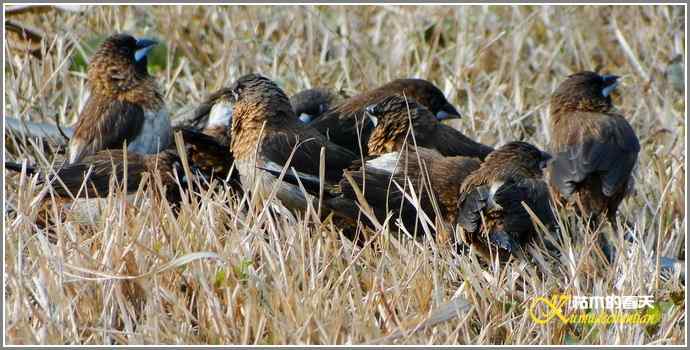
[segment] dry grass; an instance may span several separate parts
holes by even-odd
[[[57,245],[48,242],[35,226],[36,206],[31,201],[47,192],[31,178],[7,177],[6,196],[15,211],[5,215],[5,343],[14,344],[365,344],[400,331],[399,338],[382,340],[404,344],[685,344],[685,304],[670,297],[685,294],[684,282],[676,275],[666,278],[658,272],[656,256],[685,257],[685,133],[683,93],[673,89],[665,72],[672,57],[685,51],[684,8],[668,6],[507,7],[503,6],[447,7],[226,6],[148,7],[92,7],[82,14],[53,11],[23,14],[12,18],[50,34],[42,42],[43,59],[5,47],[5,114],[40,121],[59,117],[66,126],[74,121],[88,94],[77,55],[88,55],[95,38],[117,30],[158,38],[167,45],[151,64],[175,117],[209,93],[247,72],[258,71],[278,81],[289,94],[310,86],[328,86],[353,92],[368,89],[397,77],[422,77],[435,81],[466,117],[453,125],[486,144],[498,144],[521,138],[543,147],[547,144],[548,96],[560,80],[573,71],[598,67],[625,77],[616,101],[634,127],[642,143],[636,195],[626,200],[621,210],[639,244],[616,241],[621,257],[609,267],[581,241],[567,241],[558,262],[537,251],[535,264],[514,261],[507,265],[482,265],[475,254],[457,255],[444,245],[395,238],[395,221],[388,221],[363,250],[353,246],[331,225],[305,217],[260,215],[242,208],[248,198],[237,198],[223,189],[193,194],[183,202],[179,217],[172,217],[168,203],[154,201],[150,192],[140,192],[129,203],[117,190],[105,201],[94,225],[81,224],[74,216],[57,222]],[[662,314],[657,326],[596,325],[590,326],[565,325],[555,320],[542,327],[528,317],[531,299],[557,290],[577,295],[654,295]],[[6,158],[38,160],[40,152],[50,161],[53,150],[42,144],[5,134]],[[442,309],[453,317],[456,310],[440,308],[457,296],[471,304],[448,322],[407,332]],[[563,224],[567,238],[582,236],[582,223]]]

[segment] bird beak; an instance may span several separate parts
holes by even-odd
[[[603,79],[606,86],[602,91],[602,95],[607,98],[615,89],[618,86],[619,82],[619,77],[614,75],[606,75],[602,76],[602,80]]]
[[[436,116],[437,120],[452,119],[461,118],[461,116],[454,106],[449,103],[447,103],[437,112]]]
[[[150,51],[158,42],[154,40],[148,39],[142,39],[144,38],[137,40],[136,45],[137,49],[135,52],[135,61],[138,62],[140,61],[147,56]]]
[[[299,120],[304,123],[306,124],[311,122],[313,118],[314,117],[306,113],[302,113],[299,117]]]

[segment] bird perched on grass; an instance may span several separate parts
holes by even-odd
[[[522,245],[533,239],[538,231],[523,203],[529,207],[544,225],[549,229],[555,225],[548,186],[543,179],[543,170],[551,156],[526,142],[510,142],[491,153],[476,171],[472,172],[463,182],[460,188],[457,211],[457,223],[461,229],[460,234],[465,243],[476,248],[481,255],[490,259],[492,246],[504,258],[512,254],[518,254]]]
[[[234,160],[232,152],[228,152],[230,146],[232,117],[233,113],[232,90],[228,87],[224,87],[210,94],[194,111],[193,117],[188,125],[175,128],[175,131],[182,132],[191,161],[207,174],[214,173],[230,179],[233,187],[238,193],[243,190],[240,185],[239,173],[232,167]],[[306,123],[324,111],[338,98],[336,94],[327,89],[321,88],[303,90],[292,97],[291,102],[296,115],[300,116],[299,120]]]
[[[594,72],[584,71],[572,75],[562,82],[550,98],[550,127],[551,139],[550,148],[555,158],[549,167],[549,182],[560,201],[572,204],[580,215],[590,220],[591,227],[596,227],[603,215],[608,218],[615,230],[617,226],[616,212],[621,201],[632,192],[634,185],[632,173],[638,159],[640,144],[635,132],[624,116],[615,111],[612,103],[611,94],[619,83],[618,77],[613,75],[600,75]],[[606,256],[611,260],[613,254],[603,245]],[[600,236],[600,244],[605,245],[605,240]]]
[[[352,97],[336,105],[311,122],[314,128],[324,134],[329,136],[330,140],[359,154],[361,146],[364,155],[366,155],[366,137],[371,129],[364,115],[366,107],[378,102],[385,97],[394,94],[403,95],[416,101],[430,110],[435,117],[439,120],[451,118],[459,118],[460,114],[453,105],[449,103],[441,91],[430,82],[420,79],[397,79],[377,88]]]
[[[298,120],[287,96],[276,84],[267,78],[257,74],[249,74],[241,77],[229,87],[233,106],[231,150],[235,158],[235,163],[245,189],[251,191],[260,198],[267,199],[276,179],[274,175],[264,169],[282,170],[284,166],[289,166],[304,176],[319,178],[320,168],[320,155],[323,147],[325,154],[325,181],[331,182],[339,180],[343,170],[358,158],[353,152],[328,141],[324,135]],[[276,196],[290,209],[305,209],[307,200],[299,188],[291,184],[283,182]]]
[[[445,157],[436,151],[420,147],[409,147],[402,150],[368,158],[364,163],[357,161],[345,171],[339,182],[325,187],[325,195],[324,206],[350,226],[356,226],[357,218],[362,218],[363,222],[372,229],[376,226],[364,215],[360,216],[359,208],[362,204],[356,192],[361,191],[366,204],[372,211],[379,223],[383,223],[389,214],[395,222],[398,218],[403,227],[409,234],[423,237],[420,218],[423,212],[433,224],[454,226],[460,187],[466,177],[479,168],[481,162],[477,158],[459,157]],[[302,176],[299,180],[308,192],[317,195],[321,185],[317,179]],[[290,174],[286,174],[284,180],[294,184],[299,182]],[[418,196],[418,201],[411,200],[413,191]],[[440,218],[434,208],[434,204],[438,204]]]
[[[296,116],[304,123],[309,123],[319,117],[330,108],[341,100],[341,97],[336,93],[326,88],[313,88],[309,89],[303,90],[291,96],[290,99],[292,105]]]
[[[103,150],[85,157],[79,162],[68,164],[64,164],[52,170],[48,169],[41,169],[35,166],[26,166],[26,173],[30,175],[38,175],[41,183],[50,182],[55,194],[58,207],[57,211],[60,216],[73,209],[83,212],[90,212],[97,206],[93,201],[107,196],[114,191],[111,186],[113,179],[116,186],[125,186],[123,190],[125,194],[134,194],[143,186],[153,189],[154,197],[160,199],[164,198],[175,207],[182,198],[181,191],[190,185],[185,176],[181,161],[176,152],[167,150],[154,154],[145,155],[114,150]],[[52,204],[48,197],[43,197],[37,221],[40,226],[46,227],[51,220]],[[21,173],[23,165],[6,161],[4,168]],[[158,192],[153,176],[157,173],[160,177],[163,193]],[[162,197],[157,196],[162,193]]]
[[[229,150],[231,137],[230,128],[232,120],[233,106],[230,101],[231,93],[228,88],[221,88],[208,96],[194,111],[193,118],[188,125],[184,125],[174,128],[174,132],[181,132],[184,140],[185,147],[191,163],[200,168],[205,175],[214,175],[223,179],[228,179],[233,188],[236,192],[241,193],[242,189],[240,185],[239,174],[233,168],[234,156]]]
[[[147,73],[147,55],[157,42],[147,39],[137,39],[127,34],[114,34],[106,39],[91,59],[88,68],[88,82],[91,90],[91,94],[76,124],[73,136],[68,143],[68,163],[77,163],[85,157],[104,149],[119,149],[126,140],[129,151],[141,154],[153,154],[168,147],[171,140],[171,126],[168,112],[158,87],[153,77]]]
[[[379,102],[369,106],[365,109],[365,113],[373,123],[373,128],[367,140],[368,150],[369,155],[378,155],[400,150],[403,144],[419,146],[437,150],[444,156],[458,156],[475,157],[483,160],[494,149],[472,140],[457,130],[438,121],[428,109],[411,98],[406,98],[400,95],[390,95]]]

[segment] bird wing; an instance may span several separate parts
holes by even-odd
[[[444,155],[447,156],[461,156],[478,158],[482,160],[486,158],[486,156],[494,150],[492,147],[482,144],[471,139],[459,131],[447,125],[439,123],[433,136],[434,148]]]
[[[310,123],[313,128],[324,135],[328,136],[329,140],[355,153],[359,154],[361,143],[363,154],[367,153],[366,149],[367,139],[374,127],[368,118],[365,117],[363,110],[348,110],[349,105],[339,105],[327,111]]]
[[[569,196],[574,192],[576,185],[595,173],[602,174],[602,192],[609,197],[616,193],[626,184],[630,174],[635,166],[640,148],[639,140],[631,126],[622,116],[610,114],[588,113],[579,112],[577,116],[568,116],[564,120],[569,123],[556,128],[554,138],[555,143],[554,158],[550,165],[550,173],[551,181],[563,195]]]
[[[234,158],[229,146],[222,143],[222,140],[189,127],[179,127],[174,130],[181,133],[183,137],[186,150],[192,164],[199,168],[205,173],[209,175],[213,173],[224,178],[232,168]]]
[[[302,132],[295,133],[277,130],[266,134],[262,142],[260,152],[263,159],[276,164],[282,167],[287,163],[293,148],[299,145],[290,162],[290,166],[295,168],[299,172],[317,177],[319,173],[321,148],[325,146],[325,176],[327,181],[332,183],[338,181],[342,175],[342,170],[347,168],[358,157],[352,152],[327,140],[324,136],[315,131],[305,128],[297,129]]]
[[[75,163],[90,155],[104,149],[120,149],[125,139],[131,141],[140,131],[144,123],[144,112],[141,106],[129,102],[116,100],[108,103],[99,103],[98,98],[89,100],[75,128],[74,135],[69,144],[69,163]]]
[[[57,170],[57,175],[62,182],[56,181],[53,183],[56,193],[61,196],[77,195],[85,180],[87,180],[85,187],[80,196],[99,197],[107,196],[110,190],[110,184],[111,176],[114,175],[117,184],[123,183],[124,167],[124,153],[120,150],[106,150],[85,157],[79,162],[71,164],[65,164]],[[142,156],[132,153],[127,153],[127,187],[126,191],[130,193],[137,190],[143,175],[146,169]],[[89,173],[88,180],[85,176]]]
[[[533,213],[537,216],[544,226],[550,229],[555,225],[555,218],[552,209],[548,186],[542,179],[524,179],[517,181],[510,181],[505,183],[495,191],[493,199],[502,209],[504,228],[505,231],[511,234],[520,234],[534,231],[534,225],[530,215],[523,205],[523,203],[528,206]]]
[[[487,206],[491,195],[490,191],[490,187],[486,185],[482,185],[469,189],[465,192],[460,193],[458,205],[457,223],[465,230],[472,233],[478,232],[482,222],[481,216],[482,212]]]

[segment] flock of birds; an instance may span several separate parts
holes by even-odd
[[[549,230],[558,231],[553,209],[563,207],[586,219],[593,230],[606,220],[618,228],[616,211],[622,200],[632,192],[634,181],[632,175],[641,146],[632,127],[612,104],[611,94],[619,83],[616,76],[584,71],[568,76],[552,94],[550,102],[550,154],[527,142],[517,141],[494,147],[476,142],[440,120],[461,117],[458,111],[432,83],[419,79],[399,79],[349,98],[322,88],[305,90],[289,98],[275,82],[258,74],[246,74],[228,86],[210,95],[196,110],[189,124],[173,128],[159,87],[147,70],[147,55],[156,42],[118,33],[107,38],[88,63],[88,81],[91,93],[69,140],[65,162],[48,171],[22,163],[5,163],[6,169],[35,173],[54,184],[55,194],[69,202],[73,196],[100,197],[109,195],[112,175],[122,184],[125,163],[128,194],[137,191],[147,174],[159,173],[169,201],[177,201],[192,182],[185,175],[173,134],[181,133],[188,160],[196,175],[225,179],[234,190],[251,193],[256,205],[264,205],[275,187],[275,196],[288,210],[301,211],[320,199],[324,215],[331,215],[346,231],[358,222],[374,228],[374,219],[383,222],[391,213],[406,232],[415,232],[425,217],[436,223],[436,231],[457,232],[449,240],[458,247],[473,247],[484,256],[511,257],[539,234],[533,215]],[[598,242],[609,261],[615,254],[601,233]],[[411,187],[418,188],[416,204],[409,195]],[[361,215],[365,206],[373,215]]]

